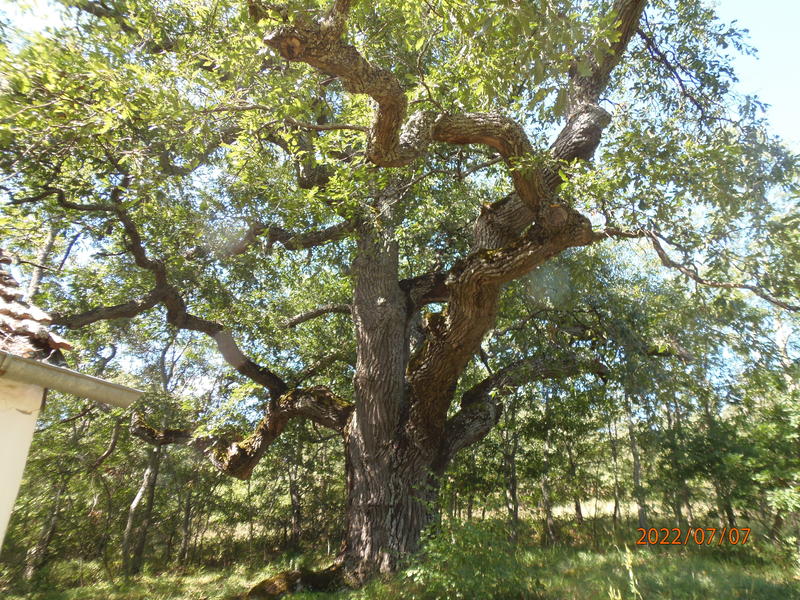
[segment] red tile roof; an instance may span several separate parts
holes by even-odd
[[[71,345],[64,339],[48,330],[51,319],[49,315],[35,306],[25,301],[17,282],[4,266],[12,263],[11,258],[0,249],[0,350],[28,358],[46,359],[55,351],[62,349],[70,349]]]

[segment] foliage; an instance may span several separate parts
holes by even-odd
[[[300,593],[297,598],[311,598],[430,600],[480,596],[489,599],[523,598],[533,600],[586,600],[600,598],[634,600],[639,598],[668,597],[674,600],[691,600],[714,597],[748,600],[777,600],[795,597],[800,589],[792,570],[772,562],[763,563],[749,551],[733,559],[720,552],[707,552],[689,547],[681,549],[669,548],[665,550],[606,545],[601,550],[561,547],[542,549],[528,532],[519,538],[519,544],[510,545],[507,526],[500,521],[445,526],[446,535],[430,539],[421,558],[389,580],[373,582],[360,591],[339,592],[334,594]],[[180,576],[169,574],[149,574],[136,581],[111,583],[101,581],[71,589],[66,586],[40,590],[26,597],[36,600],[134,600],[139,598],[184,599],[226,599],[251,581],[270,574],[235,567],[221,572],[201,571]],[[279,570],[283,561],[276,561],[271,571]],[[68,568],[82,568],[73,563]]]
[[[560,174],[548,206],[581,211],[595,230],[588,247],[562,248],[537,268],[497,285],[497,306],[483,306],[472,321],[495,314],[450,382],[441,421],[469,409],[467,393],[486,381],[497,383],[483,401],[497,410],[497,426],[454,458],[432,506],[440,521],[423,554],[393,579],[350,596],[411,598],[606,597],[789,597],[795,589],[785,573],[754,562],[760,557],[796,562],[800,525],[800,388],[798,382],[797,272],[800,265],[798,157],[768,130],[759,99],[733,93],[732,54],[749,51],[741,31],[716,19],[709,2],[652,0],[601,100],[613,117],[592,160],[553,161],[545,150],[570,118],[570,87],[612,52],[620,32],[604,1],[359,2],[347,17],[349,50],[388,70],[418,114],[498,113],[518,124],[535,149],[505,161],[487,145],[434,143],[403,167],[380,168],[368,160],[375,107],[344,78],[283,57],[263,42],[267,33],[290,23],[303,27],[329,5],[315,0],[293,0],[252,19],[246,3],[230,0],[60,1],[68,25],[26,36],[6,22],[0,30],[0,242],[19,259],[13,273],[24,283],[42,277],[32,297],[72,331],[71,367],[148,390],[133,411],[155,427],[223,441],[228,449],[262,424],[281,400],[219,348],[225,331],[260,374],[280,373],[288,389],[328,389],[343,403],[357,402],[358,371],[365,345],[383,335],[359,330],[364,314],[351,319],[359,269],[396,250],[393,290],[405,292],[417,276],[440,273],[451,288],[469,260],[499,260],[503,249],[477,247],[475,231],[520,197],[514,177],[539,170]],[[329,561],[339,549],[346,506],[345,449],[317,423],[291,421],[246,483],[223,478],[191,448],[167,444],[158,451],[129,433],[130,413],[53,395],[41,420],[3,555],[3,585],[18,585],[27,564],[41,587],[97,583],[56,597],[207,597],[222,576],[191,571],[199,567],[236,569],[219,594],[241,587],[285,551]],[[759,544],[739,573],[735,553],[722,562],[700,551],[675,556],[604,549],[603,536],[619,536],[632,513],[670,526],[753,526]],[[410,361],[455,313],[446,301],[417,302],[409,296],[404,313],[401,379],[414,370]],[[143,551],[144,576],[119,585],[102,582],[121,570],[128,540]],[[531,218],[508,251],[540,235]],[[322,305],[339,307],[290,326],[291,320]],[[190,573],[170,580],[154,572],[167,568]]]

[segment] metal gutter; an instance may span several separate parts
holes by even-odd
[[[5,377],[19,382],[28,383],[112,405],[120,407],[127,407],[145,392],[139,390],[60,367],[34,360],[20,357],[0,350],[0,378]]]

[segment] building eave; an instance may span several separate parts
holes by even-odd
[[[55,390],[119,407],[127,407],[144,393],[143,391],[39,361],[22,357],[0,350],[0,378],[7,378],[15,381],[37,385],[43,388]]]

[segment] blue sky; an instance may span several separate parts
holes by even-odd
[[[757,57],[739,57],[736,62],[736,69],[740,80],[738,89],[741,93],[758,95],[760,99],[770,105],[768,113],[772,131],[780,136],[796,151],[800,151],[800,69],[797,63],[800,56],[800,34],[796,28],[800,20],[800,0],[713,0],[716,5],[719,16],[726,21],[738,21],[739,25],[749,31],[749,44],[758,49]],[[33,30],[58,22],[56,14],[48,5],[47,0],[0,0],[0,13],[6,13],[24,29]],[[24,12],[19,9],[25,5],[36,7],[30,12]]]
[[[741,57],[737,59],[736,68],[740,80],[739,92],[758,95],[761,100],[771,105],[767,112],[773,131],[781,136],[796,151],[800,151],[800,70],[797,63],[800,56],[800,35],[797,26],[800,21],[800,0],[719,0],[717,6],[718,15],[725,21],[737,20],[740,25],[749,30],[749,43],[759,50],[757,57]]]

